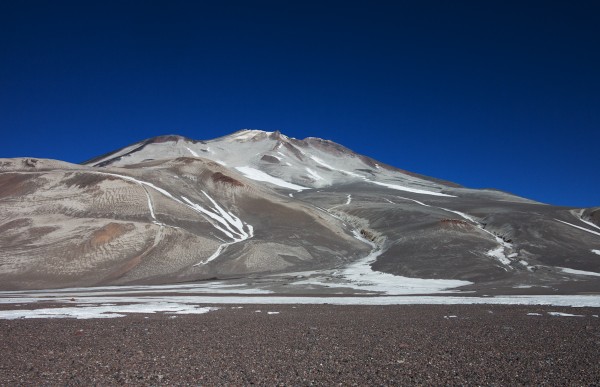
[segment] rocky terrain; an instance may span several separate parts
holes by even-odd
[[[359,306],[221,305],[218,310],[200,315],[132,315],[122,319],[66,320],[0,320],[0,385],[338,385],[597,385],[600,381],[600,308],[566,308],[534,306]]]
[[[316,138],[292,139],[280,133],[246,130],[219,139],[198,141],[176,136],[165,136],[146,140],[77,165],[59,161],[33,158],[0,159],[0,288],[6,290],[112,285],[191,283],[216,279],[243,282],[250,288],[259,283],[262,290],[290,293],[374,292],[380,294],[427,294],[453,289],[480,294],[572,294],[597,293],[600,288],[600,208],[569,208],[546,205],[499,191],[471,189],[388,166],[334,143]]]

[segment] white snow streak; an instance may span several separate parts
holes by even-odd
[[[267,132],[259,130],[249,129],[245,129],[241,131],[237,133],[239,134],[230,135],[229,138],[236,140],[246,140],[254,137],[259,134],[264,133],[268,135],[272,134],[274,132]]]
[[[451,195],[438,192],[429,191],[420,189],[407,187],[394,184],[380,182],[368,180],[364,180],[370,183],[382,186],[393,189],[398,190],[415,193],[435,196],[450,197],[456,197],[455,195]]]
[[[480,224],[474,218],[462,212],[461,212],[439,207],[442,209],[449,212],[454,213],[458,215],[467,220],[468,220],[477,225]]]
[[[147,192],[145,188],[144,190],[147,197],[147,202],[151,216],[154,221],[157,221],[154,211],[154,210],[151,198],[148,192]],[[143,189],[143,186],[142,187]]]
[[[486,252],[486,255],[497,259],[501,263],[509,268],[513,268],[510,266],[511,262],[507,257],[506,251],[512,249],[512,244],[506,242],[501,238],[495,235],[491,232],[483,228],[479,222],[469,215],[462,212],[448,209],[442,207],[432,206],[416,200],[398,196],[398,198],[414,202],[422,206],[435,208],[458,215],[464,219],[471,222],[482,231],[492,236],[499,245],[499,246]],[[514,253],[508,255],[508,257],[516,258],[518,256]],[[506,270],[508,268],[502,267]]]
[[[199,157],[199,155],[194,151],[188,147],[185,148],[195,157]]]
[[[600,236],[600,232],[596,232],[583,227],[578,226],[561,220],[555,218],[554,220],[568,225],[590,233],[593,234]]]
[[[592,249],[591,252],[595,254],[600,255],[600,250],[594,249]]]
[[[226,226],[233,232],[238,234],[242,239],[246,239],[250,236],[244,231],[244,225],[242,221],[230,212],[225,211],[217,204],[215,200],[211,197],[204,191],[201,192],[210,200],[214,207],[210,209],[219,213],[226,222]],[[232,227],[235,228],[235,230],[232,229]],[[228,226],[230,225],[233,227]]]
[[[589,276],[596,276],[600,277],[600,273],[595,272],[585,271],[567,268],[559,267],[555,267],[558,269],[562,271],[563,272],[571,274]]]
[[[585,317],[582,315],[578,315],[566,313],[560,312],[548,312],[548,315],[552,316],[563,317]]]
[[[236,169],[242,173],[246,177],[253,180],[266,182],[285,188],[301,191],[310,188],[287,182],[279,178],[269,175],[264,172],[248,166],[244,166],[242,167],[236,167]]]
[[[585,223],[588,225],[592,226],[592,227],[597,229],[600,230],[600,226],[599,226],[592,222],[583,218],[584,209],[583,209],[579,211],[579,213],[572,212],[572,213],[576,218]]]
[[[325,179],[316,172],[307,167],[305,169],[314,180],[323,180]]]
[[[159,192],[164,195],[166,193],[171,199],[175,199],[174,197],[164,190],[157,187],[150,183],[140,180],[134,178],[129,176],[111,173],[92,171],[87,172],[91,173],[103,175],[107,175],[119,178],[123,180],[134,182],[134,183],[139,185],[144,191],[144,192],[147,197],[147,201],[150,213],[153,220],[153,223],[162,227],[167,225],[157,220],[151,196],[145,187],[151,187]],[[169,227],[174,227],[173,225]]]
[[[312,160],[325,167],[331,170],[340,172],[347,175],[364,179],[362,175],[352,172],[336,168],[326,163],[322,160],[319,158],[315,156],[309,155],[309,156]]]
[[[220,245],[217,249],[211,256],[204,260],[192,266],[197,266],[201,264],[205,264],[213,260],[219,256],[225,248],[232,244],[237,242],[228,242]]]
[[[125,175],[103,172],[91,172],[91,171],[87,173],[93,173],[112,176],[120,178],[126,180],[134,182],[141,185],[150,187],[167,197],[181,204],[185,204],[182,201],[176,198],[169,192],[151,183],[144,181]]]
[[[189,207],[198,212],[207,216],[218,223],[212,225],[229,237],[232,241],[221,244],[213,254],[205,260],[201,261],[194,265],[195,266],[208,263],[218,257],[230,245],[241,242],[252,237],[253,237],[253,226],[242,222],[238,217],[220,207],[214,199],[204,191],[201,192],[207,197],[214,207],[207,209],[198,204],[191,201],[187,197],[182,197],[183,200],[187,202]],[[244,230],[245,226],[248,231]]]
[[[347,200],[345,204],[348,205],[351,203],[352,199],[352,198],[351,194],[348,194],[347,196]]]
[[[198,263],[197,265],[206,263],[218,257],[226,247],[234,243],[240,242],[253,236],[253,228],[250,224],[245,224],[238,218],[230,212],[226,212],[223,208],[218,205],[215,200],[204,191],[202,191],[212,204],[214,206],[208,210],[196,203],[194,203],[187,198],[182,196],[183,201],[177,198],[167,191],[151,183],[133,178],[129,176],[102,172],[91,172],[94,173],[114,176],[125,180],[132,181],[142,186],[145,191],[145,186],[150,187],[167,197],[199,213],[213,225],[217,229],[234,241],[221,244],[215,253],[205,260]],[[156,220],[150,197],[147,191],[146,192],[150,208],[151,214],[156,224],[164,225]],[[248,228],[248,233],[244,229],[244,224]]]
[[[414,199],[407,198],[403,197],[397,196],[399,198],[405,200],[411,201],[416,203],[422,206],[429,207],[433,207],[429,205]],[[390,203],[392,203],[391,200]],[[438,208],[440,207],[435,207]]]
[[[306,155],[303,151],[302,153],[318,164],[332,171],[340,172],[345,175],[355,177],[368,183],[374,184],[393,189],[408,192],[426,195],[450,197],[457,197],[454,195],[450,195],[439,192],[429,191],[417,188],[406,187],[401,185],[396,184],[384,183],[367,179],[366,177],[357,173],[334,167],[316,156],[310,155]],[[324,179],[314,171],[308,168],[306,168],[309,174],[316,180]],[[269,181],[267,180],[258,180],[261,181]],[[248,167],[240,167],[243,168],[250,168]],[[263,173],[265,172],[255,171],[258,172]],[[282,184],[272,183],[275,184],[280,185]],[[270,178],[274,178],[271,175]]]

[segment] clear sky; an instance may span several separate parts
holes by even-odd
[[[496,188],[551,204],[574,206],[600,206],[600,1],[413,1],[123,1],[21,1],[0,1],[0,157],[32,156],[78,162],[156,135],[179,134],[196,139],[210,139],[244,128],[278,130],[297,139],[312,136],[334,140],[360,153],[401,168],[477,188]]]

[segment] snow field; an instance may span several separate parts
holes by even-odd
[[[309,272],[310,278],[296,281],[292,285],[301,285],[348,288],[374,293],[392,295],[445,293],[449,289],[472,284],[468,281],[436,279],[427,279],[404,277],[376,271],[372,269],[371,265],[384,251],[373,242],[362,237],[358,230],[354,230],[353,234],[355,238],[371,246],[372,250],[369,255],[335,272],[327,271],[321,271]]]
[[[47,308],[28,310],[16,310],[0,311],[0,319],[46,318],[74,318],[78,319],[109,318],[125,317],[127,314],[134,313],[152,314],[157,313],[184,314],[201,314],[220,309],[215,307],[203,307],[199,305],[171,302],[149,302],[145,303],[122,305],[81,305],[70,307]]]

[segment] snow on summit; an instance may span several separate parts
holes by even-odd
[[[395,190],[402,190],[418,194],[440,196],[453,196],[440,191],[450,188],[429,180],[405,173],[392,167],[382,169],[381,164],[332,142],[313,137],[299,140],[280,133],[245,129],[226,136],[210,140],[196,141],[177,136],[167,136],[147,140],[88,163],[95,166],[124,166],[152,160],[191,156],[208,159],[236,170],[248,178],[270,184],[275,187],[296,190],[325,187],[337,184],[375,184]]]
[[[198,290],[198,281],[228,278],[236,292],[340,293],[346,296],[389,296],[415,294],[453,293],[475,295],[503,294],[507,290],[534,294],[558,288],[561,294],[585,294],[596,292],[600,277],[598,208],[574,209],[545,205],[496,190],[471,189],[389,166],[335,143],[315,137],[296,140],[277,131],[245,130],[214,139],[195,140],[175,135],[160,136],[139,142],[79,165],[40,159],[4,159],[0,164],[0,228],[0,287],[8,290],[72,286],[193,283]]]

